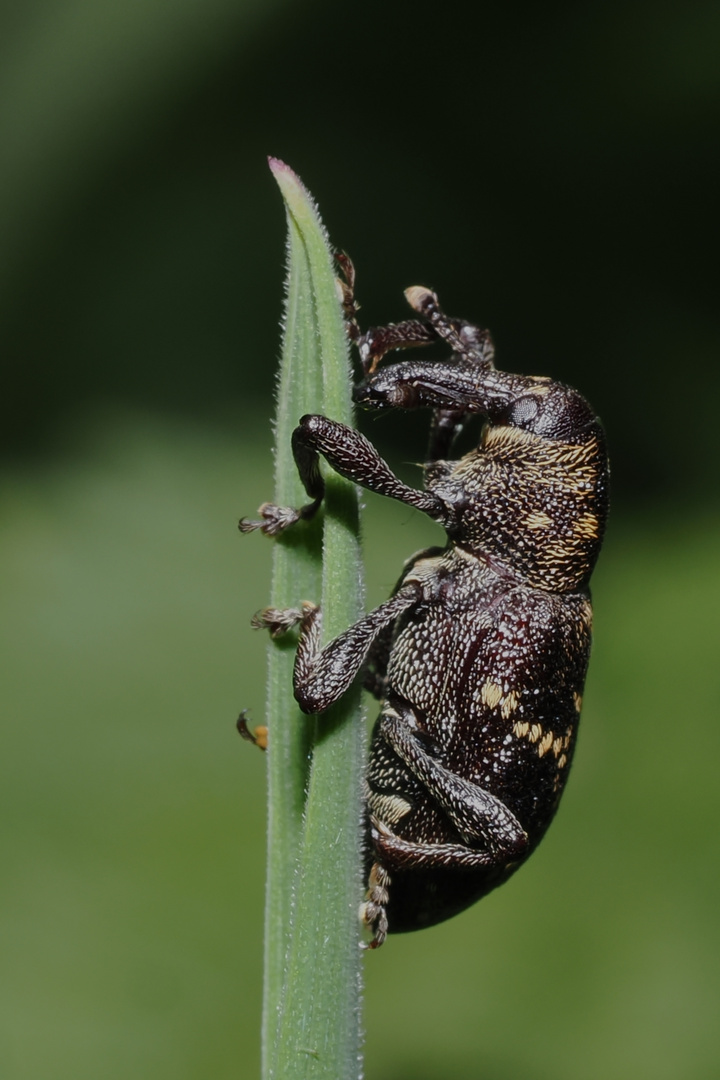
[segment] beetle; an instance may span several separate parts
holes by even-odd
[[[490,332],[445,314],[432,290],[412,286],[405,295],[417,318],[360,333],[351,262],[341,257],[345,279],[340,285],[349,333],[359,350],[364,377],[353,392],[357,404],[376,409],[432,409],[433,415],[423,491],[404,485],[362,433],[321,415],[303,415],[291,438],[294,457],[310,502],[299,510],[264,503],[258,521],[241,520],[242,532],[259,529],[271,536],[315,514],[325,493],[318,457],[351,481],[422,511],[445,528],[448,542],[410,557],[391,597],[321,649],[321,610],[311,603],[287,610],[265,609],[253,621],[278,635],[298,623],[300,630],[294,672],[294,693],[303,712],[324,712],[361,672],[365,687],[383,703],[372,736],[366,782],[367,896],[360,913],[372,934],[371,949],[382,944],[388,934],[425,928],[455,915],[508,879],[536,848],[555,814],[573,756],[591,641],[590,576],[600,551],[608,510],[608,462],[603,428],[590,406],[575,389],[546,377],[509,374],[496,369]],[[446,360],[411,360],[378,366],[389,351],[442,342],[452,351]],[[465,422],[477,413],[484,422],[477,448],[453,461],[452,444]]]

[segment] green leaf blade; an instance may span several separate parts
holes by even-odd
[[[355,687],[318,719],[295,886],[289,901],[291,922],[281,941],[287,948],[283,956],[277,942],[266,950],[274,984],[284,963],[282,988],[266,989],[265,1036],[265,1076],[291,1080],[361,1076],[360,958],[357,910],[361,891],[361,800],[365,750],[364,726],[359,708],[360,688]],[[315,357],[321,383],[316,398],[295,413],[320,412],[352,425],[349,352],[327,235],[311,196],[296,175],[281,162],[271,158],[270,165],[286,203],[291,241],[291,265],[284,353],[299,357],[313,334]],[[362,597],[357,494],[352,484],[327,472],[323,540],[322,600],[325,642],[352,624],[362,612]],[[282,404],[278,414],[277,471],[296,468],[280,446]],[[278,931],[269,925],[288,904],[274,902],[268,897],[268,937]],[[277,581],[278,607],[316,597],[321,593],[280,598],[281,584]],[[288,343],[292,308],[293,331],[306,345]],[[281,374],[281,392],[291,383],[291,374]],[[279,812],[271,807],[271,823]],[[276,867],[276,880],[284,880]]]

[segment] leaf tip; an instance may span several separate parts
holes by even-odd
[[[282,160],[271,155],[268,155],[267,159],[269,167],[275,176],[282,171],[293,172]]]
[[[298,174],[288,165],[280,159],[272,156],[268,156],[268,165],[276,181],[284,192],[287,186],[289,185],[304,193],[308,197],[310,196],[306,188]]]
[[[297,216],[309,211],[317,220],[318,224],[322,228],[316,204],[311,194],[297,173],[284,162],[277,158],[269,156],[268,161],[269,166],[290,212]]]

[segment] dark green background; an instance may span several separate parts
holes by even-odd
[[[270,493],[269,422],[282,300],[284,213],[264,159],[271,152],[294,166],[317,197],[333,240],[354,256],[366,323],[404,317],[403,287],[418,282],[436,287],[449,311],[492,326],[502,368],[567,378],[590,397],[605,421],[613,453],[614,514],[596,581],[596,641],[576,766],[557,822],[536,858],[510,883],[467,914],[426,933],[396,938],[366,962],[367,1075],[378,1080],[435,1080],[449,1076],[559,1080],[711,1078],[719,1072],[718,606],[720,602],[717,421],[720,373],[717,232],[720,13],[713,3],[418,4],[203,0],[29,0],[0,16],[0,338],[4,362],[0,403],[3,777],[1,1074],[9,1080],[252,1077],[258,1072],[264,821],[263,760],[232,731],[240,705],[263,717],[265,642],[246,625],[267,596],[270,544],[236,535],[235,521]],[[368,602],[387,596],[404,557],[435,537],[434,527],[402,508],[367,499]],[[425,419],[363,416],[361,424],[407,478],[423,453]]]

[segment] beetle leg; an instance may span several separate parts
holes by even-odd
[[[342,274],[341,278],[336,279],[344,314],[348,337],[357,346],[363,371],[366,375],[372,373],[380,361],[391,351],[428,344],[438,339],[438,335],[429,323],[423,323],[413,319],[380,327],[370,328],[363,333],[356,318],[360,306],[355,299],[355,272],[353,263],[345,253],[335,252],[335,259]]]
[[[372,373],[385,355],[392,351],[430,344],[439,338],[430,325],[412,319],[398,323],[390,324],[384,327],[372,327],[355,338],[363,371],[366,375]]]
[[[437,845],[439,860],[445,864],[467,865],[467,857],[472,858],[481,853],[476,850],[478,843],[483,845],[485,857],[490,860],[519,857],[527,847],[528,837],[517,818],[501,800],[484,789],[479,784],[456,775],[426,750],[413,731],[416,723],[411,707],[396,709],[386,708],[381,718],[380,731],[388,743],[444,811],[468,848],[444,844]],[[432,857],[428,851],[424,858]]]
[[[453,358],[442,361],[406,361],[390,365],[369,374],[354,390],[354,401],[372,408],[389,407],[407,409],[426,407],[436,409],[436,426],[440,430],[431,443],[431,457],[449,447],[454,429],[464,414],[481,414],[492,423],[518,427],[548,439],[580,443],[597,436],[597,420],[586,402],[572,389],[544,377],[515,375],[494,369],[492,344],[486,331],[450,318],[441,311],[436,295],[423,287],[414,287],[406,292],[411,304],[432,326],[453,350]],[[449,426],[450,434],[442,431]]]
[[[409,487],[398,479],[370,442],[356,430],[320,415],[305,415],[293,433],[292,447],[299,474],[305,488],[312,501],[298,510],[267,503],[260,507],[261,521],[242,519],[239,525],[241,532],[249,532],[259,528],[268,535],[275,535],[300,520],[312,517],[322,503],[325,487],[319,466],[319,455],[323,455],[334,470],[348,479],[374,492],[396,499],[425,513],[442,523],[446,523],[447,513],[445,505],[436,495]]]
[[[394,596],[362,618],[320,650],[321,618],[320,610],[316,609],[302,625],[294,669],[294,692],[301,709],[307,713],[323,712],[344,694],[361,668],[372,645],[384,628],[421,598],[421,588],[416,584],[410,584],[399,591]]]
[[[361,331],[357,320],[358,304],[355,298],[355,272],[351,259],[343,253],[337,253],[336,258],[345,280],[337,279],[349,337],[357,346],[365,375],[371,374],[385,355],[392,351],[428,344],[439,339],[445,340],[460,357],[483,363],[490,362],[495,354],[490,332],[465,321],[447,316],[441,309],[436,295],[426,288],[415,286],[405,290],[405,295],[411,307],[427,321],[422,322],[413,319]]]
[[[444,521],[445,507],[437,496],[407,486],[398,479],[367,438],[356,430],[320,415],[305,415],[293,434],[293,449],[300,476],[309,495],[317,499],[323,497],[324,485],[318,466],[319,455],[322,454],[337,473],[373,492],[396,499],[419,510],[440,521]]]
[[[492,360],[494,349],[489,331],[461,320],[449,318],[442,311],[434,294],[418,287],[407,290],[405,294],[412,305],[429,320],[425,323],[414,319],[361,331],[357,318],[359,306],[355,299],[355,271],[351,259],[343,253],[336,253],[336,260],[345,279],[338,282],[349,337],[357,346],[364,376],[371,375],[381,361],[389,352],[429,344],[440,339],[445,340],[462,358],[482,363]],[[435,461],[447,457],[455,439],[462,429],[467,415],[466,410],[444,409],[435,409],[432,422],[427,461]]]
[[[299,608],[286,608],[282,609],[269,607],[256,612],[251,619],[251,625],[253,629],[267,629],[273,638],[277,638],[304,620],[309,614],[316,610],[317,605],[305,600]]]
[[[375,848],[383,861],[383,865],[388,865],[396,869],[424,869],[436,867],[450,867],[470,869],[496,865],[497,859],[486,850],[474,849],[461,844],[421,842],[408,841],[399,836],[376,819],[372,819],[371,828],[371,837]]]
[[[465,410],[439,408],[434,410],[432,418],[426,459],[428,463],[446,459],[450,454],[455,439],[461,432],[470,413]]]
[[[397,835],[375,817],[370,818],[370,834],[374,848],[382,861],[375,861],[370,870],[366,900],[360,905],[360,920],[373,931],[373,938],[365,948],[374,949],[382,945],[386,939],[389,927],[387,913],[392,879],[387,867],[412,869],[445,868],[450,867],[472,869],[492,866],[498,862],[497,857],[486,850],[474,849],[461,844],[418,842],[407,841]]]
[[[241,533],[247,533],[260,529],[265,535],[274,536],[301,520],[312,518],[317,511],[321,502],[321,497],[309,504],[298,509],[284,507],[268,502],[262,504],[259,508],[260,520],[254,520],[246,518],[239,519],[238,527]]]
[[[323,712],[338,700],[347,690],[362,666],[373,643],[385,627],[422,598],[422,587],[417,583],[411,583],[401,589],[387,601],[362,618],[321,649],[322,614],[320,608],[305,602],[300,609],[288,609],[284,611],[269,609],[259,613],[253,619],[253,626],[268,628],[275,637],[299,621],[300,633],[295,661],[293,681],[295,696],[302,710],[310,714]]]
[[[430,290],[422,286],[413,286],[405,290],[405,297],[412,308],[426,319],[438,337],[447,343],[459,359],[470,361],[485,365],[491,365],[494,357],[494,347],[489,330],[477,326],[468,322],[447,316],[440,307],[437,296]]]

